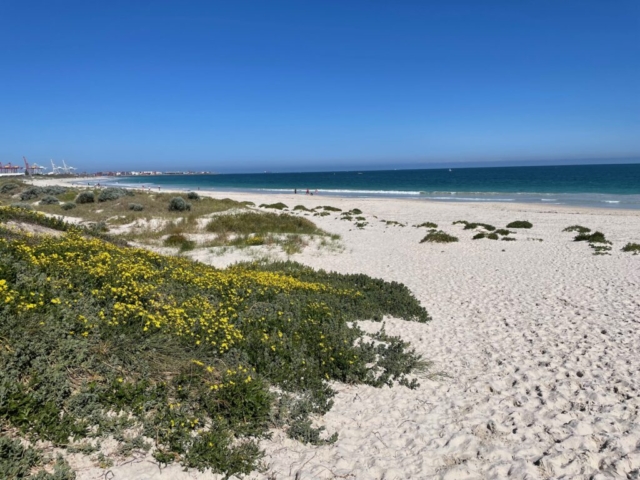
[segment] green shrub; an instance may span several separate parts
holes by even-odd
[[[421,243],[427,242],[438,243],[447,243],[458,242],[458,238],[442,231],[437,231],[435,230],[428,233],[420,242]]]
[[[472,239],[475,240],[479,239],[486,238],[493,240],[498,240],[499,238],[498,233],[494,232],[489,233],[481,232],[473,236]]]
[[[91,191],[85,191],[80,193],[79,193],[75,200],[76,205],[77,204],[83,204],[94,203],[95,201],[95,196],[93,192]]]
[[[632,252],[636,254],[640,253],[640,244],[636,243],[627,243],[622,249],[623,252]]]
[[[510,223],[505,227],[510,228],[515,228],[528,229],[532,228],[533,224],[528,221],[524,221],[518,220],[520,221],[515,221]]]
[[[187,211],[191,209],[191,205],[187,202],[181,197],[175,197],[170,200],[168,209],[171,211],[179,211],[177,212]]]
[[[588,228],[583,226],[577,225],[573,225],[568,227],[567,227],[562,231],[565,232],[570,232],[587,233],[591,231],[592,230]]]
[[[22,202],[11,203],[11,207],[28,210],[33,210],[33,206],[31,204]]]
[[[71,202],[66,202],[61,204],[61,208],[64,210],[70,210],[76,208],[76,204]]]
[[[304,211],[308,212],[313,211],[302,205],[297,205],[292,209],[295,211]]]
[[[512,237],[502,237],[502,239],[500,240],[507,241],[516,241],[516,239]]]
[[[20,194],[20,198],[23,202],[24,201],[32,200],[38,197],[42,192],[41,188],[39,187],[31,187],[24,191]]]
[[[456,224],[463,224],[464,226],[464,230],[475,229],[479,227],[483,227],[485,229],[489,231],[492,231],[496,229],[493,225],[483,223],[479,223],[475,222],[473,223],[463,220],[459,220],[452,223],[455,225]]]
[[[25,447],[19,440],[12,439],[5,436],[0,436],[0,478],[8,480],[20,479],[29,480],[75,480],[76,476],[72,471],[68,465],[62,458],[58,458],[54,465],[53,473],[49,473],[43,469],[43,465],[47,460],[45,456],[38,450],[30,446]]]
[[[507,229],[498,229],[493,232],[499,235],[506,236],[515,232],[512,232]]]
[[[400,222],[394,220],[388,221],[390,220],[381,220],[381,222],[383,222],[388,226],[395,226],[404,227],[407,225]]]
[[[47,195],[41,201],[40,199],[40,204],[45,205],[59,204],[60,202],[55,196]]]
[[[250,201],[243,201],[239,203],[243,205],[246,206],[255,206],[255,203]]]
[[[108,232],[109,230],[107,223],[103,221],[98,221],[100,222],[92,222],[86,225],[86,227],[87,231],[92,233],[94,234],[98,234]]]
[[[6,194],[11,192],[21,187],[19,185],[15,183],[10,182],[3,184],[0,188],[0,194]]]
[[[574,237],[574,241],[586,241],[590,243],[597,243],[608,244],[612,243],[605,239],[605,235],[601,232],[597,231],[591,234],[587,233],[580,233]]]
[[[315,208],[316,210],[321,209],[325,210],[326,211],[339,212],[343,211],[341,209],[336,207],[330,206],[320,206]]]
[[[137,211],[142,211],[144,210],[144,206],[140,204],[134,203],[130,203],[128,207],[130,209],[128,210]]]
[[[260,206],[261,208],[265,208],[281,210],[288,208],[288,206],[281,202],[277,202],[279,203],[267,204],[261,204]]]
[[[67,188],[59,186],[49,186],[45,187],[39,187],[42,194],[50,195],[55,196],[61,195],[67,192],[68,190]]]
[[[347,212],[353,215],[359,215],[363,213],[360,209],[356,208],[355,208]]]
[[[195,192],[189,192],[187,195],[187,199],[192,200],[200,200],[200,198],[201,198],[199,194]]]
[[[125,189],[119,188],[104,188],[98,196],[98,202],[114,201],[126,196],[132,196],[133,192]]]
[[[422,224],[414,225],[414,227],[419,228],[430,228],[437,229],[438,227],[439,226],[435,223],[431,222],[423,222]]]

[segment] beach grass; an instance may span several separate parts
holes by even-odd
[[[636,243],[634,243],[628,242],[622,249],[623,252],[631,252],[635,255],[636,254],[640,254],[640,244]]]
[[[436,223],[427,221],[420,224],[414,225],[415,228],[424,228],[437,229],[438,227],[438,225]]]
[[[481,227],[485,229],[486,230],[491,231],[496,230],[496,227],[492,225],[484,223],[474,222],[469,222],[465,220],[458,220],[453,222],[454,225],[459,224],[463,224],[464,226],[464,230],[477,229],[475,228]]]
[[[288,206],[287,205],[281,202],[276,202],[278,203],[268,204],[262,204],[261,203],[260,208],[265,208],[270,209],[283,210],[288,208]]]
[[[563,229],[563,232],[577,232],[583,234],[591,232],[590,228],[579,225],[573,225]]]
[[[437,230],[433,230],[426,235],[420,242],[421,243],[429,242],[430,243],[449,243],[458,242],[458,238],[447,233],[443,231]]]
[[[506,225],[506,228],[523,229],[529,229],[533,227],[533,225],[531,222],[524,220],[517,220],[519,221],[514,221]]]

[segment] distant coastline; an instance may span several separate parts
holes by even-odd
[[[108,177],[103,183],[137,187],[224,192],[255,192],[276,194],[297,192],[304,194],[308,190],[319,195],[345,197],[369,197],[412,198],[439,202],[500,203],[531,203],[535,204],[580,206],[600,208],[640,209],[640,164],[621,164],[617,165],[586,165],[523,167],[498,167],[447,169],[295,173],[200,175],[169,175],[122,177]]]

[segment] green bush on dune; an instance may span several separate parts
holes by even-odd
[[[181,212],[191,210],[191,205],[187,202],[181,197],[175,197],[170,200],[168,209],[171,211]]]
[[[40,204],[45,205],[59,204],[60,203],[59,199],[54,196],[50,195],[46,195],[41,201],[40,199]]]
[[[447,232],[433,230],[426,235],[420,242],[421,243],[429,242],[432,243],[449,243],[458,242],[458,238],[446,233]]]
[[[587,233],[591,231],[591,229],[583,226],[577,225],[573,225],[568,227],[567,227],[562,231],[565,232],[577,232],[582,234]]]
[[[83,204],[94,203],[95,201],[95,196],[93,192],[91,191],[85,191],[80,193],[79,193],[75,200],[76,205],[77,204]]]
[[[528,221],[523,221],[519,220],[521,221],[515,221],[510,223],[506,226],[507,228],[522,229],[529,229],[533,227],[532,223]]]
[[[11,182],[3,184],[0,188],[0,194],[6,194],[14,191],[20,188],[20,185]]]

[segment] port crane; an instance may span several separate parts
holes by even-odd
[[[44,171],[46,168],[35,163],[29,164],[28,160],[23,155],[23,159],[25,166],[25,175],[42,175]]]

